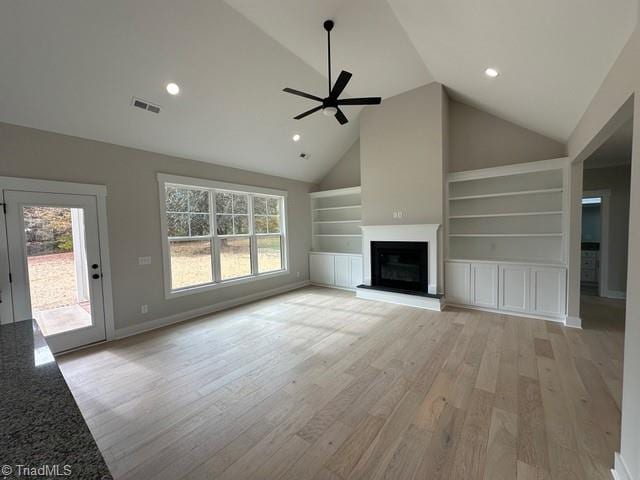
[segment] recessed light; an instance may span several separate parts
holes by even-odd
[[[294,134],[292,138],[292,139],[294,142],[298,142],[301,138],[302,137],[298,134]]]
[[[493,78],[497,77],[499,74],[498,70],[497,70],[494,68],[488,67],[490,68],[486,68],[484,72],[486,76]]]
[[[166,89],[169,94],[173,95],[177,95],[180,91],[180,90],[179,86],[175,83],[170,83],[166,85]]]

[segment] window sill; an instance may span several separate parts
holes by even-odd
[[[283,276],[289,274],[289,269],[275,271],[262,274],[255,276],[251,276],[228,280],[221,282],[202,285],[171,291],[165,292],[165,298],[170,299],[177,298],[189,295],[196,294],[219,289],[253,282]]]

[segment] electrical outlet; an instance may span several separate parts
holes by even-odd
[[[148,312],[148,305],[144,304],[142,305],[141,306],[141,313],[143,314],[147,314]]]
[[[146,256],[142,257],[138,257],[138,265],[149,265],[153,262],[151,262],[151,257],[149,256]]]

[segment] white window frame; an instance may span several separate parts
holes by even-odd
[[[287,231],[288,210],[287,205],[288,191],[188,177],[160,173],[157,175],[159,188],[161,234],[162,238],[163,268],[165,298],[170,299],[236,285],[272,278],[289,274],[288,254],[289,246]],[[200,238],[212,241],[212,272],[213,282],[176,289],[171,289],[171,267],[170,244],[168,232],[166,205],[166,186],[175,186],[180,188],[203,189],[209,190],[210,212],[210,236],[189,238],[195,240]],[[257,243],[257,238],[268,234],[256,234],[254,231],[253,196],[266,196],[279,197],[281,214],[281,234],[282,242],[281,247],[282,269],[258,274]],[[230,235],[218,236],[217,231],[217,224],[215,208],[215,191],[248,194],[249,234],[241,235]],[[221,238],[232,238],[246,236],[250,239],[252,273],[250,275],[221,281],[220,274],[219,246]]]

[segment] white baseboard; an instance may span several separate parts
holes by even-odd
[[[445,306],[448,307],[453,307],[480,311],[498,314],[503,315],[515,316],[519,317],[536,319],[550,321],[565,324],[565,317],[560,318],[558,317],[550,317],[538,315],[527,313],[515,312],[503,310],[480,307],[473,305],[450,303],[447,302]]]
[[[612,476],[614,480],[633,480],[631,475],[626,464],[620,454],[616,452],[615,454],[614,467],[611,471]]]
[[[626,292],[622,291],[607,290],[605,293],[605,297],[615,299],[625,299],[626,297]]]
[[[576,328],[581,329],[581,324],[582,322],[580,317],[568,316],[567,316],[564,323],[566,327]]]
[[[259,300],[304,287],[311,283],[307,280],[260,292],[221,302],[203,307],[156,319],[132,326],[116,329],[114,339],[120,339],[166,326],[178,323],[205,315],[217,312]]]

